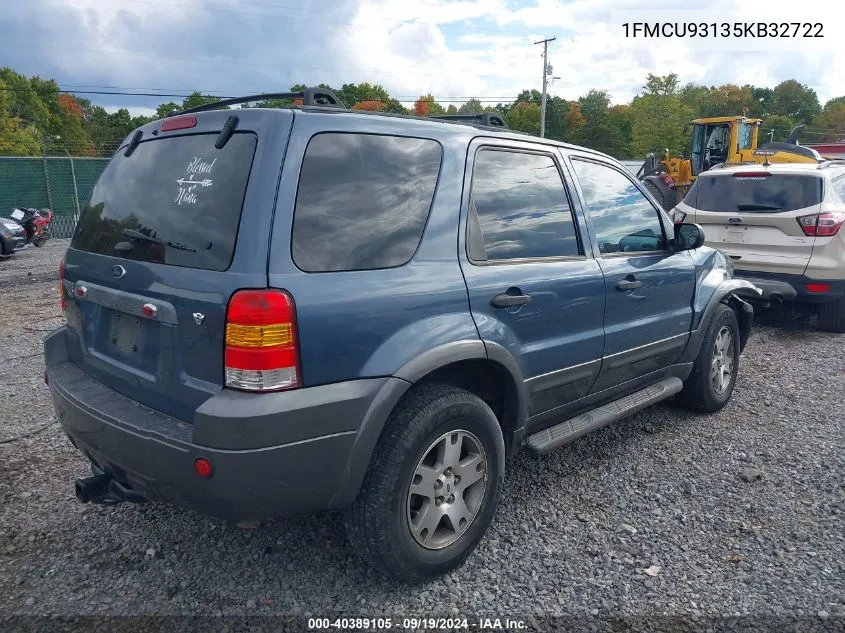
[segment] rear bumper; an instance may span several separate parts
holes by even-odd
[[[845,297],[845,280],[814,279],[804,275],[795,275],[779,273],[747,272],[736,269],[735,277],[747,280],[759,287],[763,292],[759,300],[770,302],[786,302],[793,301],[803,303],[821,303],[838,300]],[[813,284],[820,285],[816,288],[812,288]]]
[[[72,443],[91,460],[94,465],[143,498],[184,506],[225,519],[237,521],[345,506],[355,498],[376,441],[369,441],[375,427],[380,428],[406,382],[393,378],[359,380],[284,393],[250,394],[222,390],[199,408],[192,425],[149,409],[94,380],[67,359],[63,328],[49,335],[44,344],[49,388],[59,422]],[[205,480],[194,472],[194,460],[202,456],[213,464],[213,475]]]

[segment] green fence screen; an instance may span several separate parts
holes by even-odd
[[[84,207],[100,174],[108,163],[108,158],[28,157],[0,157],[0,215],[8,216],[13,207],[51,208],[57,216],[52,227],[54,237],[71,237],[79,210]]]

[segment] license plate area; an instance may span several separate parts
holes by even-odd
[[[744,243],[745,229],[744,227],[739,227],[729,226],[725,228],[724,238],[723,241],[727,243]]]
[[[151,374],[157,374],[156,369],[158,364],[159,332],[160,325],[147,319],[111,309],[103,308],[102,318],[105,322],[106,327],[99,328],[103,334],[97,346],[102,354],[121,363],[138,369]]]

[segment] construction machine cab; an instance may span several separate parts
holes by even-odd
[[[690,159],[690,174],[694,177],[718,164],[753,161],[753,152],[757,145],[757,136],[760,120],[741,117],[716,117],[694,120],[689,124],[692,128]]]

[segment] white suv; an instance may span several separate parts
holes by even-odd
[[[845,230],[840,230],[845,220],[845,161],[829,161],[818,164],[735,165],[713,169],[700,175],[684,198],[673,210],[674,220],[698,223],[704,230],[706,244],[727,254],[734,262],[737,277],[748,279],[763,290],[762,298],[772,303],[790,301],[817,304],[820,326],[828,331],[845,332]]]

